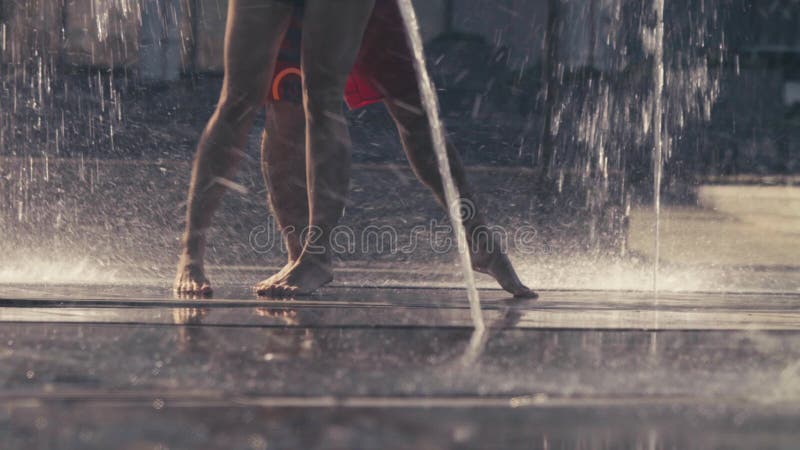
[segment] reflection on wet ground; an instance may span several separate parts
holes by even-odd
[[[5,286],[0,287],[0,430],[4,448],[451,448],[796,448],[800,430],[800,320],[798,295],[665,294],[656,301],[648,294],[632,292],[545,292],[540,301],[514,301],[499,291],[482,291],[488,331],[475,355],[465,358],[475,348],[464,291],[441,289],[361,289],[332,287],[313,297],[292,301],[259,300],[244,287],[226,286],[212,299],[174,299],[160,286],[145,287],[135,294],[110,286]]]
[[[316,327],[470,327],[472,323],[463,290],[438,288],[365,288],[327,287],[311,297],[289,301],[258,298],[249,287],[229,285],[218,289],[213,298],[192,297],[175,299],[164,286],[134,287],[65,285],[57,288],[20,285],[5,285],[0,292],[3,307],[0,311],[0,320],[7,322],[40,322],[142,324],[172,324],[174,306],[201,309],[213,307],[214,315],[204,315],[204,325],[251,327],[311,326]],[[656,300],[651,293],[596,291],[543,291],[543,298],[538,301],[513,299],[502,290],[483,290],[481,295],[485,320],[497,324],[508,324],[508,316],[514,316],[513,328],[556,329],[708,330],[800,330],[800,295],[788,294],[660,293]],[[247,314],[247,308],[263,306],[298,317],[293,324],[261,314]]]

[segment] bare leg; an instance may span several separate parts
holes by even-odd
[[[332,280],[331,255],[329,235],[342,214],[350,177],[350,142],[348,129],[342,110],[342,95],[346,81],[360,48],[364,30],[371,15],[375,0],[306,0],[303,22],[302,60],[304,105],[306,116],[306,173],[308,190],[309,226],[315,236],[305,242],[300,257],[289,270],[257,285],[257,290],[261,295],[284,296],[309,293]]]
[[[288,101],[271,103],[267,110],[266,125],[262,141],[261,162],[262,172],[269,194],[269,204],[281,230],[288,252],[288,260],[286,266],[272,277],[278,276],[290,268],[299,258],[302,252],[302,232],[308,225],[308,196],[306,186],[305,129],[305,114],[302,106]]]
[[[499,242],[495,239],[479,211],[466,179],[464,168],[456,149],[448,144],[447,150],[453,177],[461,196],[461,202],[466,203],[470,214],[463,217],[467,235],[470,242],[473,269],[479,272],[488,274],[497,280],[501,287],[516,296],[532,298],[538,296],[520,281],[508,257]],[[388,98],[385,103],[397,126],[406,155],[417,177],[432,190],[440,204],[446,207],[444,192],[427,117],[424,112],[418,95],[407,95],[402,98]]]
[[[276,0],[230,0],[229,5],[225,44],[225,77],[217,108],[202,135],[196,153],[189,192],[186,227],[183,238],[183,247],[173,288],[178,292],[210,293],[211,287],[203,268],[206,231],[225,191],[224,180],[232,177],[242,154],[255,111],[263,102],[274,66],[281,40],[289,24],[293,9],[291,4]]]

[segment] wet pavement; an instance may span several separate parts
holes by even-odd
[[[464,291],[450,289],[329,287],[313,297],[292,301],[257,299],[246,287],[228,284],[211,299],[174,299],[164,286],[3,285],[0,289],[0,434],[3,448],[126,449],[181,448],[540,448],[544,449],[689,448],[796,448],[800,436],[800,296],[793,294],[693,294],[592,291],[543,291],[540,301],[514,301],[498,290],[482,290],[484,312],[489,331],[476,337],[471,328]]]

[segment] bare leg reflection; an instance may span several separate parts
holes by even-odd
[[[259,316],[277,320],[283,322],[288,326],[296,326],[300,324],[297,317],[297,310],[293,309],[292,309],[260,307],[255,309],[255,314]]]
[[[177,335],[178,349],[182,351],[189,351],[193,349],[197,349],[198,345],[202,343],[202,336],[205,332],[201,325],[203,320],[209,313],[209,308],[197,308],[190,307],[186,308],[172,308],[173,323],[179,325],[177,328],[178,337]]]
[[[277,329],[273,328],[268,330],[268,335],[265,341],[269,343],[269,351],[264,356],[265,360],[282,360],[292,358],[310,358],[314,356],[314,335],[311,328],[306,327],[300,335],[296,330]],[[254,309],[254,313],[258,316],[284,325],[288,328],[296,328],[302,326],[302,319],[297,309],[287,308],[258,307]]]

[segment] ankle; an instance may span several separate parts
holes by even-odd
[[[201,269],[203,269],[204,265],[203,258],[202,256],[195,255],[188,253],[183,253],[179,258],[179,266],[184,267],[191,267]]]
[[[202,234],[196,233],[195,234],[184,236],[182,250],[180,256],[180,264],[186,266],[203,267],[203,263],[205,250],[205,238]]]
[[[313,250],[307,247],[306,247],[298,258],[318,266],[325,267],[330,267],[332,264],[331,254],[331,250],[327,248],[323,249],[319,247],[314,248]]]
[[[287,255],[289,262],[294,262],[301,258],[303,254],[303,248],[300,246],[295,247],[289,246],[287,248]]]

